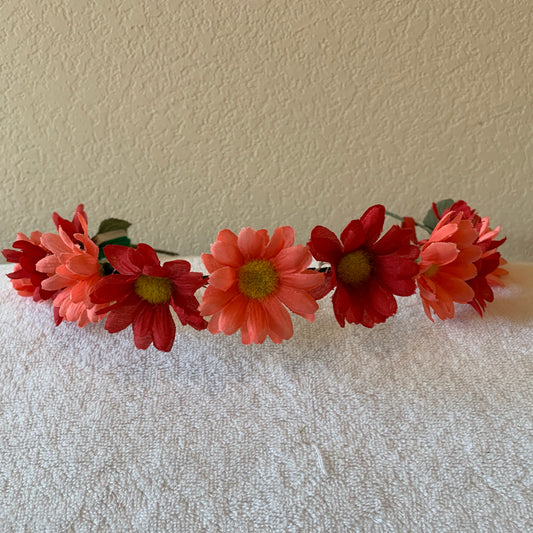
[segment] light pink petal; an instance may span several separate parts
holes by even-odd
[[[268,234],[265,229],[257,231],[249,227],[248,228],[244,228],[239,232],[238,239],[238,247],[245,261],[249,261],[251,259],[262,257],[268,242]]]
[[[223,265],[231,266],[237,268],[243,264],[243,258],[241,253],[236,245],[232,245],[221,241],[216,241],[211,247],[211,251],[214,258],[217,262]]]
[[[232,246],[237,246],[238,244],[238,240],[237,235],[228,229],[223,229],[218,233],[217,237],[217,241],[223,242]]]
[[[272,297],[268,297],[261,301],[262,306],[268,323],[269,330],[269,334],[274,342],[276,342],[275,337],[283,339],[288,339],[292,337],[293,333],[293,327],[289,312],[287,310],[281,303],[277,297],[273,296]],[[270,332],[274,332],[274,338],[272,335]]]
[[[288,226],[282,226],[274,230],[271,240],[267,246],[263,257],[266,259],[270,259],[278,254],[283,248],[287,248],[292,246],[294,242],[294,231],[292,227]]]
[[[282,249],[271,261],[273,265],[280,274],[285,273],[299,273],[308,267],[312,260],[311,254],[307,246],[302,245],[299,245]]]
[[[445,265],[452,262],[457,258],[459,251],[455,243],[449,242],[434,242],[436,243],[431,243],[421,252],[421,262],[424,264],[428,264]]]
[[[91,276],[97,273],[99,269],[98,261],[93,257],[87,254],[78,254],[73,256],[67,261],[66,265],[70,271],[80,276],[84,276],[86,277]]]
[[[51,233],[46,233],[41,236],[41,243],[49,250],[54,254],[71,253],[73,245],[71,241],[68,242],[71,244],[66,244],[62,238],[58,235]]]
[[[56,270],[60,263],[58,259],[55,255],[49,255],[40,260],[36,264],[36,269],[40,272],[50,274],[54,274]]]
[[[249,341],[247,344],[254,343],[260,344],[265,341],[268,330],[268,325],[262,305],[258,301],[252,300],[248,303],[248,315],[246,324],[246,328],[243,328],[243,332],[244,338]]]
[[[223,265],[214,259],[214,258],[211,254],[203,253],[201,255],[202,262],[209,273],[211,273],[218,269],[222,267]]]
[[[219,321],[221,316],[221,312],[219,311],[213,315],[209,321],[208,326],[208,331],[213,334],[216,334],[221,332],[221,330],[219,326]]]
[[[221,311],[221,315],[219,321],[219,327],[226,335],[230,335],[236,332],[241,326],[245,320],[247,311],[248,298],[241,294],[239,294],[224,307]]]
[[[302,273],[284,273],[280,275],[280,283],[299,289],[310,289],[320,286],[324,281],[324,274],[320,272],[307,271]]]
[[[219,269],[211,273],[209,280],[209,284],[213,287],[222,291],[228,290],[236,281],[236,270],[231,267],[227,266]]]
[[[307,315],[315,313],[318,309],[318,305],[315,299],[307,292],[301,289],[298,289],[282,285],[278,290],[276,294],[280,301],[288,307],[293,312],[300,315]]]
[[[221,291],[211,286],[208,286],[205,291],[202,297],[202,301],[200,307],[200,313],[204,316],[208,316],[216,313],[222,310],[223,307],[231,300],[239,294],[238,290],[234,289],[235,290]]]
[[[54,275],[43,281],[41,285],[44,290],[51,291],[55,291],[63,288],[67,286],[67,280],[63,277],[58,275]]]

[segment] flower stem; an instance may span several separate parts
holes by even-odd
[[[423,229],[429,233],[430,234],[432,233],[432,229],[425,225],[418,222],[414,221],[415,226],[417,226]],[[403,221],[404,217],[398,215],[389,211],[385,211],[386,215],[387,215],[398,220]]]

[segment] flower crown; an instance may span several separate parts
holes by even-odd
[[[32,232],[29,237],[19,232],[12,248],[1,251],[7,260],[15,264],[14,271],[7,275],[20,296],[31,296],[36,301],[52,300],[56,326],[64,320],[83,326],[106,319],[105,329],[113,334],[132,325],[135,347],[145,349],[152,344],[159,350],[171,351],[177,329],[169,307],[174,309],[181,323],[200,330],[230,335],[240,331],[243,344],[263,343],[267,336],[276,344],[294,335],[289,310],[312,322],[320,300],[333,290],[332,301],[335,317],[342,328],[346,322],[372,328],[397,312],[396,296],[410,296],[418,289],[425,313],[433,322],[433,312],[441,319],[454,318],[455,303],[469,304],[482,316],[487,303],[493,301],[492,285],[503,285],[501,277],[508,273],[502,267],[506,262],[497,250],[506,239],[496,240],[500,228],[490,229],[488,217],[481,218],[465,201],[444,200],[433,204],[422,223],[387,212],[381,204],[367,209],[360,219],[352,220],[338,237],[323,225],[314,227],[307,245],[294,245],[294,230],[289,226],[277,227],[270,238],[268,231],[243,228],[238,235],[227,229],[220,231],[209,252],[200,256],[209,275],[191,271],[191,263],[180,259],[160,263],[156,250],[145,243],[133,245],[127,235],[128,221],[108,219],[101,223],[97,235],[90,239],[84,205],[79,205],[71,221],[52,215],[58,233]],[[402,221],[401,225],[394,225],[381,237],[386,214]],[[416,227],[424,229],[430,237],[417,240]],[[200,303],[194,294],[205,286]],[[309,268],[313,258],[321,264],[318,268]]]

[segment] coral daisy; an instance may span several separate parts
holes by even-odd
[[[211,247],[211,254],[202,254],[202,260],[210,274],[208,286],[203,296],[200,311],[204,316],[212,315],[208,328],[213,335],[220,332],[230,335],[240,330],[242,342],[246,344],[263,343],[268,335],[275,344],[293,336],[293,327],[290,315],[286,308],[312,322],[318,305],[309,290],[321,285],[325,276],[321,273],[306,270],[313,258],[305,245],[294,246],[294,230],[288,226],[276,228],[271,239],[265,229],[242,228],[238,236],[226,229],[219,232],[216,241]]]
[[[99,249],[88,236],[87,223],[82,213],[77,211],[76,215],[81,232],[69,236],[62,226],[58,226],[59,235],[51,233],[46,233],[41,236],[41,243],[52,253],[37,262],[36,269],[50,277],[41,282],[43,289],[50,291],[58,291],[53,300],[56,314],[56,324],[60,321],[58,317],[71,322],[77,322],[80,327],[84,327],[87,323],[102,320],[102,316],[96,313],[101,307],[94,304],[90,299],[90,295],[95,285],[102,277],[102,270],[98,258]]]
[[[397,310],[397,302],[393,295],[404,296],[412,295],[416,287],[413,278],[419,270],[414,260],[418,257],[418,247],[409,244],[410,232],[396,225],[391,227],[385,235],[378,240],[383,228],[386,209],[381,205],[376,205],[369,208],[360,219],[352,220],[343,231],[339,240],[332,231],[322,226],[318,226],[313,229],[308,245],[316,260],[331,263],[331,272],[325,285],[315,293],[315,297],[321,297],[332,289],[336,288],[332,298],[335,316],[342,328],[346,322],[360,324],[370,328],[395,314]]]
[[[475,263],[481,258],[482,252],[481,248],[475,244],[479,234],[474,227],[471,220],[465,219],[462,212],[447,211],[439,221],[435,227],[429,239],[422,244],[420,255],[420,271],[416,279],[426,315],[433,321],[431,309],[442,319],[453,318],[455,312],[454,303],[468,303],[474,299],[476,293],[467,281],[474,279],[478,273]]]
[[[104,247],[105,256],[118,274],[111,274],[98,282],[91,297],[94,303],[107,306],[100,312],[108,312],[105,329],[112,333],[120,331],[132,324],[135,344],[138,349],[146,349],[152,342],[157,349],[169,352],[174,342],[176,328],[169,307],[174,309],[183,325],[190,325],[199,330],[206,329],[207,323],[198,312],[199,303],[193,294],[204,284],[202,273],[190,272],[191,265],[186,261],[182,260],[169,261],[161,265],[156,253],[152,247],[141,243],[135,249],[119,245],[109,245]]]
[[[500,230],[499,226],[494,230],[489,227],[489,217],[481,218],[465,201],[458,201],[443,212],[442,216],[444,216],[449,212],[456,214],[462,212],[463,218],[470,221],[478,234],[474,244],[480,247],[482,252],[481,256],[475,263],[477,273],[475,277],[467,281],[468,284],[474,292],[474,297],[468,303],[482,316],[486,306],[486,302],[493,302],[494,296],[491,284],[502,285],[504,283],[499,278],[507,274],[507,270],[499,267],[507,263],[496,249],[504,243],[506,239],[494,240],[498,235]]]

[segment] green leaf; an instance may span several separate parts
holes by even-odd
[[[432,208],[427,211],[427,213],[423,220],[423,224],[428,227],[432,231],[435,227],[439,220],[435,215]],[[443,211],[453,205],[454,201],[453,199],[444,199],[436,203],[437,210],[440,216],[443,212]]]
[[[127,230],[132,224],[124,220],[114,218],[110,218],[101,222],[98,230],[98,234],[101,234],[113,231],[123,230]]]

